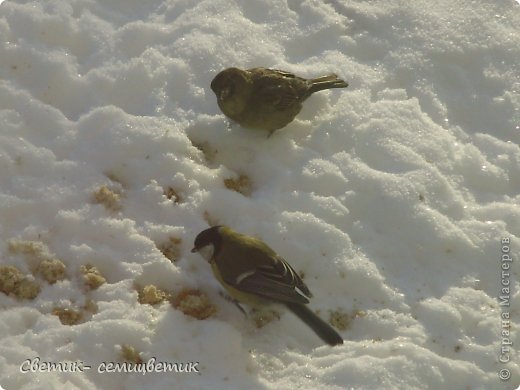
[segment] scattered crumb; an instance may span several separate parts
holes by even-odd
[[[17,287],[14,291],[15,296],[20,299],[34,299],[38,295],[41,290],[40,285],[36,281],[28,279],[29,278],[24,278]]]
[[[37,282],[26,278],[15,266],[0,266],[0,291],[8,295],[13,295],[19,299],[34,299],[39,293],[41,289]]]
[[[93,196],[93,200],[95,203],[102,204],[107,209],[113,211],[119,211],[121,208],[121,195],[108,188],[105,184],[94,191]]]
[[[174,203],[182,203],[183,199],[179,194],[173,187],[169,186],[170,187],[165,188],[163,193],[166,198],[174,201]]]
[[[352,320],[359,317],[365,317],[367,312],[357,310],[350,314],[337,310],[334,311],[331,311],[329,319],[330,324],[338,330],[343,331],[349,328]]]
[[[37,273],[41,275],[48,283],[53,284],[57,281],[65,278],[65,266],[63,262],[57,259],[44,259],[40,264],[37,269]]]
[[[252,315],[251,317],[255,324],[257,328],[260,328],[270,323],[274,320],[278,320],[280,319],[280,315],[277,311],[270,309],[264,309],[260,310],[252,310]]]
[[[180,258],[181,254],[180,246],[182,242],[182,239],[175,237],[169,237],[168,241],[164,243],[157,245],[158,249],[162,252],[164,256],[170,260],[170,261],[175,262]]]
[[[200,320],[207,318],[215,314],[217,310],[215,305],[211,303],[207,295],[199,290],[187,289],[183,289],[175,298],[172,303],[175,308],[181,311],[185,314]]]
[[[106,283],[106,279],[102,276],[99,270],[94,266],[89,264],[85,265],[81,265],[80,270],[82,274],[83,279],[86,285],[92,290],[96,289],[103,284]]]
[[[251,180],[248,176],[244,175],[240,175],[237,179],[231,178],[224,179],[224,183],[225,187],[231,190],[239,193],[245,196],[250,196],[252,191],[252,184]]]
[[[97,303],[91,299],[87,299],[84,304],[80,309],[64,308],[56,307],[52,310],[52,314],[59,317],[60,321],[63,325],[75,325],[81,322],[85,322],[86,318],[92,316],[92,314],[97,313],[98,309]]]
[[[53,284],[57,281],[65,278],[65,264],[54,256],[46,245],[39,241],[33,241],[13,239],[8,241],[8,251],[14,254],[22,254],[26,256],[33,273],[41,275],[45,280],[51,284]]]
[[[8,249],[10,253],[15,254],[21,254],[26,255],[33,264],[37,266],[41,261],[48,259],[53,259],[54,255],[50,251],[48,247],[42,242],[38,241],[33,241],[16,239],[12,239],[8,241]]]
[[[80,311],[68,308],[53,308],[52,314],[59,317],[60,321],[63,325],[74,325],[80,323],[83,318],[83,313]]]
[[[121,347],[121,359],[124,361],[130,362],[138,364],[143,363],[143,361],[141,357],[139,352],[133,347],[127,344],[123,344]]]
[[[454,351],[457,353],[461,351],[462,347],[463,346],[457,345],[454,347]]]
[[[142,304],[147,304],[154,305],[162,302],[171,298],[170,294],[158,288],[154,285],[148,285],[138,290],[138,301]]]
[[[24,276],[16,267],[12,266],[0,266],[0,291],[4,292],[4,293],[8,294],[14,290],[19,283],[23,280]]]
[[[15,253],[15,254],[19,253],[24,254],[31,255],[35,257],[41,256],[41,254],[45,254],[45,258],[50,256],[50,254],[47,247],[42,242],[38,241],[32,241],[13,239],[8,241],[8,249],[11,253]]]

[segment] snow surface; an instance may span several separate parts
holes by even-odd
[[[3,2],[0,11],[0,260],[30,275],[28,256],[8,249],[13,239],[40,242],[66,266],[66,278],[54,284],[41,282],[42,290],[35,300],[22,300],[0,293],[0,385],[7,389],[347,389],[515,389],[520,383],[520,367],[518,358],[520,226],[520,6],[516,1],[206,0],[49,0]],[[327,347],[290,313],[259,329],[222,296],[206,261],[189,251],[197,233],[208,226],[208,219],[263,239],[302,273],[314,296],[310,306],[326,318],[330,311],[349,314],[342,347]],[[217,72],[229,66],[279,68],[310,77],[335,71],[350,83],[349,89],[320,92],[309,99],[295,122],[271,136],[227,124],[208,85]],[[219,309],[215,316],[199,321],[164,303],[154,306],[138,303],[135,284],[153,284],[174,294],[185,287],[201,289]],[[154,357],[163,362],[199,362],[199,373],[98,374],[99,362],[120,361],[120,347],[131,344],[145,360]],[[89,372],[20,373],[21,362],[36,355],[46,362],[81,361],[94,367]],[[93,299],[99,309],[86,321],[69,327],[51,313],[54,307],[78,307]],[[511,241],[511,307],[500,307],[502,238]],[[88,292],[77,275],[83,264],[95,265],[108,282]],[[119,207],[109,208],[93,200],[93,193],[103,186],[121,195]],[[180,238],[180,258],[173,263],[157,248],[171,236]],[[225,187],[224,179],[250,178],[251,190],[246,196]],[[498,362],[504,329],[513,343],[509,363]],[[510,327],[504,328],[500,315],[505,311],[511,315]],[[174,189],[181,201],[163,195],[168,187]],[[501,382],[499,371],[508,369],[512,378]]]

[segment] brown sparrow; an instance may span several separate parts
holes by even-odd
[[[326,89],[347,87],[348,83],[332,74],[310,79],[300,77],[288,72],[260,67],[244,70],[232,67],[222,71],[212,80],[211,87],[217,97],[218,104],[222,112],[229,118],[243,126],[248,128],[268,130],[271,134],[276,130],[284,127],[291,122],[300,111],[303,103],[312,93]]]

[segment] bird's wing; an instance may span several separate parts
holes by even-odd
[[[295,74],[286,71],[275,69],[268,69],[270,70],[274,73],[276,73],[284,77],[290,78],[294,78],[296,77]]]
[[[276,274],[280,275],[284,282],[293,286],[297,288],[307,297],[312,297],[312,295],[308,288],[298,274],[284,258],[276,254],[273,264],[265,267],[261,267],[265,273],[271,273],[273,278],[274,278]]]
[[[236,288],[244,292],[252,293],[277,302],[289,302],[306,304],[310,302],[306,297],[298,293],[293,286],[288,285],[269,278],[261,273],[256,272],[256,273],[245,276],[240,282],[235,285]]]
[[[277,110],[283,111],[294,106],[299,104],[300,97],[297,92],[293,88],[288,85],[276,84],[267,84],[259,88],[257,93],[259,98],[265,103],[273,107]]]
[[[296,75],[290,72],[285,71],[277,69],[266,68],[262,67],[255,67],[257,68],[253,68],[246,70],[250,73],[255,75],[259,77],[271,77],[275,76],[279,77],[280,76],[288,78],[293,78],[297,77]]]
[[[291,266],[281,258],[277,258],[272,264],[259,266],[249,272],[245,272],[238,276],[234,283],[234,287],[242,291],[252,293],[279,302],[292,302],[305,304],[310,301],[306,298],[312,296],[307,287]]]

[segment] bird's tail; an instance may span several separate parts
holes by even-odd
[[[332,346],[340,344],[343,344],[343,339],[337,332],[334,328],[320,318],[306,306],[300,303],[286,303],[287,307],[298,317],[304,322],[324,341],[328,344]]]
[[[344,88],[348,87],[348,82],[341,79],[335,74],[331,74],[329,75],[323,76],[310,80],[312,84],[311,85],[308,91],[309,95],[315,92],[326,89],[337,88]]]

